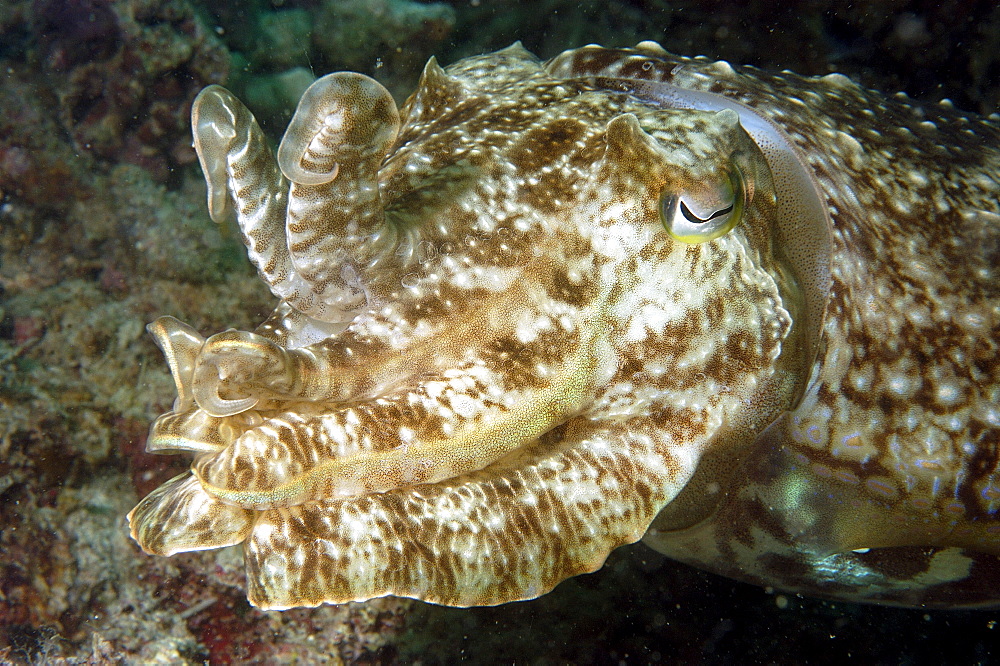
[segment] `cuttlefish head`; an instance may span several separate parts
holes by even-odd
[[[150,329],[166,355],[179,390],[176,407],[153,424],[149,450],[196,453],[191,472],[164,484],[129,513],[132,535],[147,552],[164,554],[243,543],[251,602],[267,609],[400,595],[453,605],[495,604],[540,595],[568,576],[598,568],[613,547],[639,539],[655,516],[680,493],[706,451],[744,447],[798,396],[812,360],[800,267],[780,250],[782,207],[768,160],[732,110],[668,109],[578,81],[554,80],[522,48],[513,48],[445,70],[430,62],[418,90],[399,114],[380,85],[357,74],[331,74],[306,94],[275,161],[248,111],[223,89],[210,87],[195,106],[196,145],[208,179],[213,217],[235,213],[260,274],[282,300],[273,317],[255,332],[226,331],[206,339],[176,320],[161,317]]]

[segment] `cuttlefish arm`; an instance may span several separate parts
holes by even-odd
[[[578,363],[571,377],[552,363],[548,382],[536,380],[532,389],[501,383],[512,379],[511,366],[537,355],[504,353],[505,379],[494,376],[481,364],[422,377],[419,386],[399,389],[374,400],[330,410],[301,405],[293,412],[263,413],[219,453],[198,455],[193,474],[183,475],[142,501],[130,515],[133,534],[148,552],[164,554],[245,542],[250,601],[261,608],[277,609],[394,594],[454,605],[492,604],[540,595],[569,575],[599,569],[610,548],[639,539],[659,507],[681,488],[694,468],[690,452],[678,451],[671,439],[639,418],[602,422],[581,414],[581,393],[592,389],[595,355]],[[265,464],[246,466],[251,459]],[[533,364],[522,372],[537,372]]]
[[[685,485],[708,441],[731,440],[740,422],[759,427],[795,394],[802,354],[778,360],[797,305],[792,281],[754,264],[761,257],[770,262],[775,239],[767,224],[737,223],[771,218],[774,199],[766,164],[732,112],[671,117],[655,137],[643,127],[663,124],[653,109],[631,105],[604,117],[594,128],[554,115],[552,128],[525,118],[527,143],[517,135],[488,134],[503,145],[434,168],[414,192],[408,173],[422,162],[403,153],[387,161],[390,201],[407,209],[377,224],[394,225],[402,246],[441,241],[441,252],[424,255],[416,278],[404,279],[420,254],[361,244],[341,260],[352,264],[365,288],[366,301],[343,330],[322,338],[323,327],[289,298],[256,333],[229,331],[204,339],[177,321],[164,317],[151,328],[175,372],[180,397],[174,411],[154,423],[149,445],[156,450],[195,452],[194,471],[141,502],[129,516],[133,535],[147,551],[164,554],[245,540],[251,602],[269,609],[397,594],[457,605],[500,603],[539,595],[567,576],[597,568],[613,547],[638,539],[656,514]],[[353,171],[319,149],[293,152],[309,174],[282,167],[294,182],[322,172],[331,181],[291,185],[303,228],[318,216],[334,233],[351,234],[357,213],[345,189],[322,196],[343,203],[311,210],[310,188],[331,188]],[[718,242],[675,242],[661,220],[660,197],[665,192],[704,215],[739,198],[738,213],[722,225]],[[209,177],[210,188],[220,182],[238,217],[262,198],[245,183],[240,156],[260,151],[260,146],[230,146],[224,174]],[[436,90],[453,99],[457,89],[431,63],[408,113],[422,119]],[[550,182],[539,151],[553,143],[590,168],[564,169]],[[477,231],[454,249],[447,223],[468,219],[470,211],[483,211]],[[547,85],[535,59],[515,48],[504,54],[514,70]],[[724,158],[674,162],[688,132],[702,132],[701,151]],[[515,198],[498,207],[496,182],[526,178],[507,193]],[[455,101],[455,113],[492,122],[490,108],[464,111]],[[291,251],[272,255],[301,277]],[[732,330],[733,345],[713,344],[719,330]],[[488,86],[510,86],[483,73],[474,80]],[[664,358],[647,359],[651,334]],[[729,289],[729,299],[718,298],[714,274]],[[436,224],[425,224],[426,210],[440,210]],[[648,391],[638,379],[645,375],[661,385]],[[261,141],[255,132],[235,132],[249,142]],[[563,207],[553,215],[536,213],[546,206]],[[599,95],[579,99],[592,110]],[[415,239],[407,226],[423,222]],[[290,145],[315,145],[307,136]],[[540,176],[523,174],[533,162]]]
[[[396,106],[386,89],[367,77],[347,72],[325,76],[308,89],[274,159],[254,117],[231,93],[217,85],[201,91],[192,109],[195,144],[208,186],[209,212],[218,223],[235,216],[241,229],[250,258],[273,293],[299,311],[321,322],[349,321],[368,300],[358,275],[373,234],[385,233],[375,174],[400,126]]]

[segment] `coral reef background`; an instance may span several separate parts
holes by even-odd
[[[190,137],[189,116],[192,97],[208,83],[224,83],[249,103],[268,131],[279,136],[300,93],[318,74],[350,68],[379,78],[402,102],[430,54],[444,63],[519,41],[543,58],[588,42],[622,46],[653,38],[674,52],[813,74],[839,71],[889,93],[900,90],[929,104],[948,97],[961,109],[996,112],[1000,95],[1000,11],[995,3],[968,0],[855,2],[836,0],[722,3],[703,0],[449,0],[246,0],[6,0],[0,4],[0,434],[0,661],[16,663],[322,663],[469,662],[596,663],[701,662],[836,663],[855,656],[872,663],[985,662],[997,660],[997,612],[924,612],[828,603],[745,586],[672,563],[639,544],[616,551],[602,571],[567,582],[540,600],[486,609],[445,609],[399,598],[281,613],[260,613],[245,602],[240,558],[229,552],[146,557],[127,537],[124,515],[141,496],[178,471],[179,460],[144,453],[145,432],[151,419],[168,408],[175,392],[162,357],[142,328],[159,314],[173,314],[204,332],[254,327],[274,305],[250,267],[235,229],[210,222]]]

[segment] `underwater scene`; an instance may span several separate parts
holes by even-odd
[[[1000,659],[1000,51],[1000,12],[993,3],[963,0],[712,2],[701,0],[0,0],[0,664],[657,664],[997,663]]]

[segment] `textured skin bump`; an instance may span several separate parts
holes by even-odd
[[[168,316],[150,326],[174,376],[179,400],[152,425],[150,451],[194,454],[192,470],[153,492],[128,515],[133,536],[147,552],[162,554],[243,544],[250,602],[277,610],[398,594],[453,605],[494,604],[539,596],[569,576],[599,568],[612,548],[641,539],[675,558],[742,580],[841,599],[950,607],[996,605],[1000,588],[1000,431],[998,179],[1000,134],[993,119],[966,118],[946,107],[922,108],[860,89],[843,77],[804,78],[679,57],[647,41],[632,50],[583,47],[542,63],[518,45],[442,68],[430,60],[413,95],[399,110],[378,83],[357,74],[330,74],[305,95],[275,158],[246,108],[221,87],[206,88],[194,106],[193,124],[214,220],[234,213],[255,266],[281,302],[255,332],[227,330],[206,338]]]

